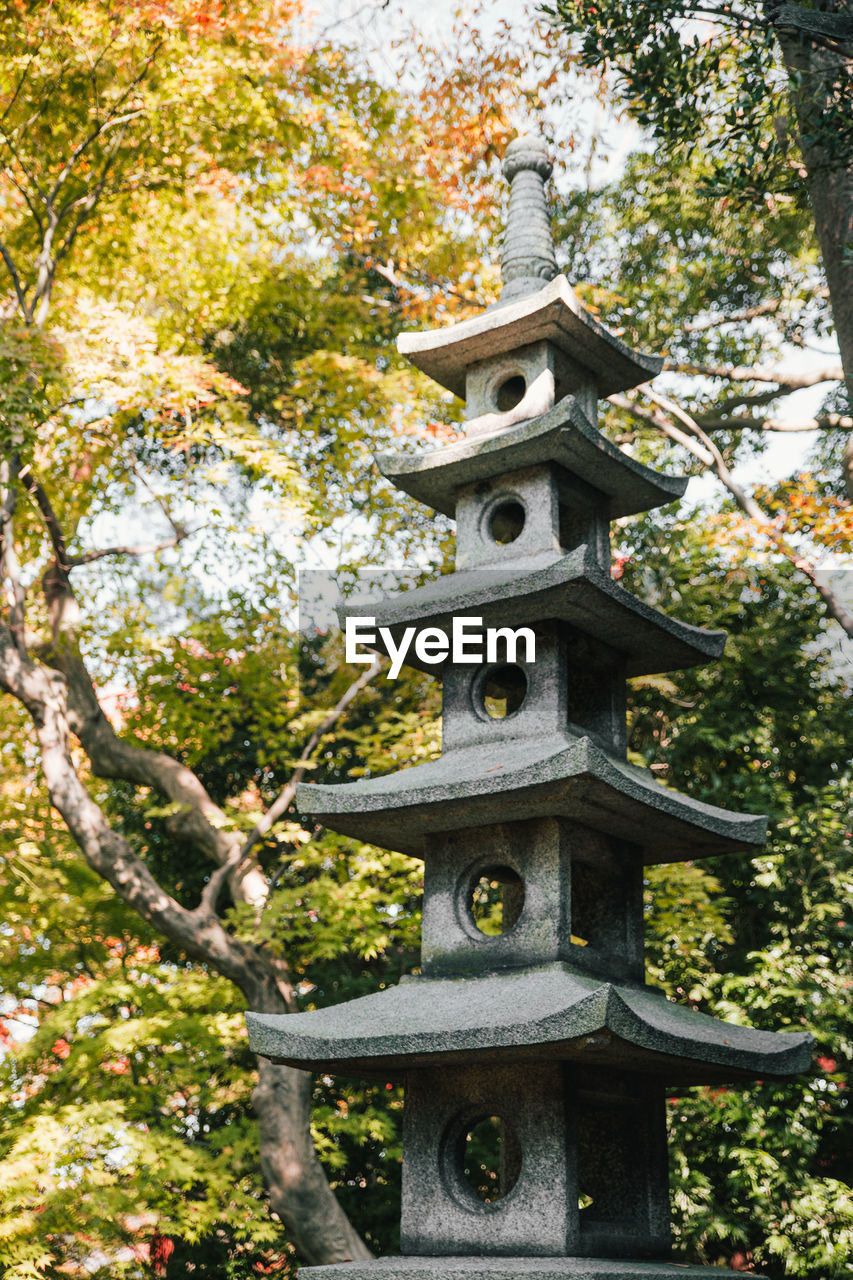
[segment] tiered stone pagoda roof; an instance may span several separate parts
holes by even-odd
[[[443,748],[438,760],[344,785],[302,784],[296,794],[302,819],[425,860],[422,972],[394,987],[335,1007],[289,1016],[247,1014],[251,1048],[279,1063],[358,1076],[402,1077],[406,1083],[402,1247],[406,1257],[346,1268],[351,1280],[487,1280],[534,1275],[544,1280],[664,1280],[670,1273],[663,1088],[793,1074],[810,1062],[811,1036],[736,1026],[671,1002],[643,982],[643,866],[747,850],[764,842],[765,817],[735,813],[680,794],[625,758],[625,678],[687,668],[721,656],[725,636],[678,621],[629,594],[610,572],[609,525],[620,516],[656,509],[682,496],[686,481],[645,468],[601,435],[595,423],[598,398],[645,381],[661,367],[658,359],[633,352],[584,310],[565,277],[557,274],[543,189],[551,164],[537,139],[519,139],[509,149],[504,171],[512,182],[501,301],[470,321],[400,338],[400,349],[418,367],[466,401],[465,438],[414,457],[384,453],[378,465],[395,486],[457,521],[457,570],[423,587],[376,602],[344,604],[341,619],[369,614],[396,642],[407,627],[430,627],[450,637],[455,617],[478,618],[480,627],[528,627],[538,651],[471,668],[450,654],[437,666],[409,651],[406,660],[443,678]],[[484,1208],[465,1184],[461,1152],[476,1117],[492,1114],[506,1127],[501,1172],[508,1194]],[[498,937],[480,928],[471,904],[481,882],[502,886],[505,916]],[[312,1280],[339,1280],[335,1267],[312,1269]],[[673,1274],[701,1278],[706,1269],[678,1268]]]
[[[402,334],[398,343],[400,352],[438,383],[464,399],[466,372],[480,360],[514,352],[518,347],[540,341],[550,342],[556,351],[591,374],[601,396],[631,388],[655,376],[662,368],[663,359],[634,352],[586,311],[564,275],[558,275],[532,295],[487,309],[483,314],[453,326],[430,331]]]
[[[275,1015],[252,1015],[252,1043],[256,1051],[281,1061],[314,1069],[388,1078],[420,1066],[449,1064],[456,1059],[468,1063],[518,1064],[531,1061],[556,1060],[600,1067],[628,1067],[681,1085],[715,1083],[752,1078],[757,1074],[786,1075],[803,1069],[809,1063],[808,1044],[801,1034],[782,1035],[726,1023],[672,1003],[654,989],[601,982],[560,963],[466,978],[412,978],[399,986],[348,1003],[288,1017],[286,1056],[281,1057],[280,1019]]]
[[[477,743],[442,755],[438,760],[349,785],[306,787],[299,800],[306,816],[346,835],[417,856],[423,856],[425,839],[434,834],[517,820],[551,816],[569,818],[634,844],[639,862],[648,865],[734,852],[764,844],[766,817],[759,815],[743,815],[686,797],[656,782],[649,771],[606,754],[587,737],[572,740],[567,734],[544,739],[535,736],[515,741]]]
[[[395,486],[443,514],[454,517],[458,489],[533,465],[552,462],[586,483],[610,503],[611,519],[654,509],[684,496],[687,478],[662,474],[634,460],[607,439],[585,414],[573,396],[567,396],[546,413],[485,438],[467,438],[417,455],[385,453],[377,455],[378,468]]]

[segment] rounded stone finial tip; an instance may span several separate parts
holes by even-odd
[[[509,181],[520,171],[529,170],[536,172],[544,179],[550,177],[553,166],[544,140],[536,134],[525,134],[517,137],[508,145],[502,167],[505,178]]]

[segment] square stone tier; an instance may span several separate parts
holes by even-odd
[[[637,846],[637,857],[646,864],[673,862],[760,847],[764,841],[767,817],[736,813],[689,798],[656,782],[648,771],[608,755],[588,738],[554,733],[547,737],[486,741],[459,748],[435,760],[380,777],[333,785],[304,783],[297,788],[296,801],[302,817],[367,842],[422,858],[426,839],[433,834],[535,818],[564,817]]]
[[[398,338],[398,350],[435,381],[464,399],[466,395],[466,377],[477,364],[540,342],[548,343],[559,356],[556,383],[558,399],[586,383],[593,384],[599,398],[636,386],[655,376],[661,370],[663,359],[635,352],[611,333],[585,310],[565,276],[560,274],[536,292],[512,302],[500,304],[471,319],[441,329],[403,334]]]
[[[555,620],[625,656],[625,676],[657,674],[699,665],[722,656],[726,634],[685,624],[644,603],[622,588],[599,563],[598,549],[585,544],[566,554],[549,550],[492,568],[461,569],[420,587],[378,600],[349,599],[337,611],[343,628],[348,618],[375,617],[377,627],[389,628],[396,645],[407,626],[438,628],[449,635],[454,617],[482,617],[484,628],[517,627]],[[442,665],[423,662],[411,646],[405,663],[438,675]]]
[[[398,488],[445,515],[455,517],[458,490],[527,467],[553,462],[600,493],[602,505],[608,504],[610,519],[654,509],[679,499],[686,492],[687,478],[659,473],[631,458],[605,437],[589,419],[573,396],[567,396],[545,414],[493,435],[459,440],[443,447],[410,455],[385,452],[375,458],[380,471]]]
[[[300,1268],[300,1276],[307,1280],[732,1280],[744,1274],[723,1268],[654,1261],[650,1262],[597,1258],[563,1257],[400,1256],[382,1258],[370,1261]],[[756,1273],[750,1273],[751,1280],[766,1280]],[[484,1206],[482,1213],[488,1213],[488,1207]]]
[[[563,962],[460,978],[409,978],[397,986],[344,1003],[301,1014],[277,1015],[246,1013],[250,1046],[255,1053],[294,1067],[361,1077],[400,1078],[424,1068],[481,1065],[490,1069],[520,1064],[559,1062],[657,1079],[669,1087],[725,1083],[743,1079],[785,1077],[808,1068],[813,1038],[806,1032],[768,1032],[724,1022],[668,1001],[663,994],[641,985],[615,984],[577,971]]]

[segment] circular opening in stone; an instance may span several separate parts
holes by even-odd
[[[521,375],[517,374],[506,378],[498,387],[496,393],[496,404],[499,412],[507,412],[515,408],[522,400],[526,392],[527,387],[525,378]]]
[[[498,936],[508,931],[516,924],[523,910],[525,895],[523,879],[509,866],[494,865],[483,869],[471,883],[469,910],[474,924],[481,933],[488,936]]]
[[[520,1147],[514,1129],[502,1117],[492,1115],[481,1118],[471,1125],[463,1136],[462,1169],[464,1183],[485,1204],[492,1204],[506,1196],[516,1184],[521,1170],[521,1158]]]
[[[508,545],[515,541],[520,535],[524,529],[526,514],[522,503],[515,499],[508,499],[498,504],[493,510],[489,518],[489,532],[493,541],[499,545]]]
[[[527,691],[527,678],[521,666],[510,664],[504,664],[489,669],[483,678],[480,689],[480,696],[483,709],[491,719],[503,719],[517,712],[524,701]]]

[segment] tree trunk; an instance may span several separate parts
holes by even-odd
[[[789,79],[791,101],[797,122],[799,147],[804,161],[817,234],[829,291],[849,402],[853,405],[853,139],[853,40],[833,45],[809,35],[808,31],[777,27],[777,37]],[[817,7],[822,14],[853,17],[853,0],[832,0]],[[845,450],[845,478],[849,496],[853,499],[853,434]]]
[[[253,1103],[258,1119],[262,1170],[273,1208],[287,1225],[289,1234],[304,1262],[314,1264],[369,1259],[372,1255],[356,1234],[331,1193],[323,1170],[315,1154],[310,1133],[312,1082],[310,1074],[259,1058],[259,1082],[254,1092]]]
[[[288,1013],[292,1007],[292,993],[281,964],[262,949],[229,934],[207,901],[191,910],[174,900],[159,884],[123,836],[113,830],[75,771],[70,745],[68,683],[61,672],[32,661],[9,629],[0,622],[0,688],[15,697],[29,711],[39,742],[43,772],[51,802],[64,821],[90,867],[113,887],[119,896],[189,956],[211,967],[234,983],[244,994],[249,1008],[268,1013]],[[272,1203],[302,1259],[313,1263],[331,1263],[372,1257],[338,1205],[313,1148],[310,1132],[311,1078],[308,1074],[259,1059],[259,1082],[254,1097],[260,1128],[261,1160]],[[77,692],[85,687],[81,676]]]

